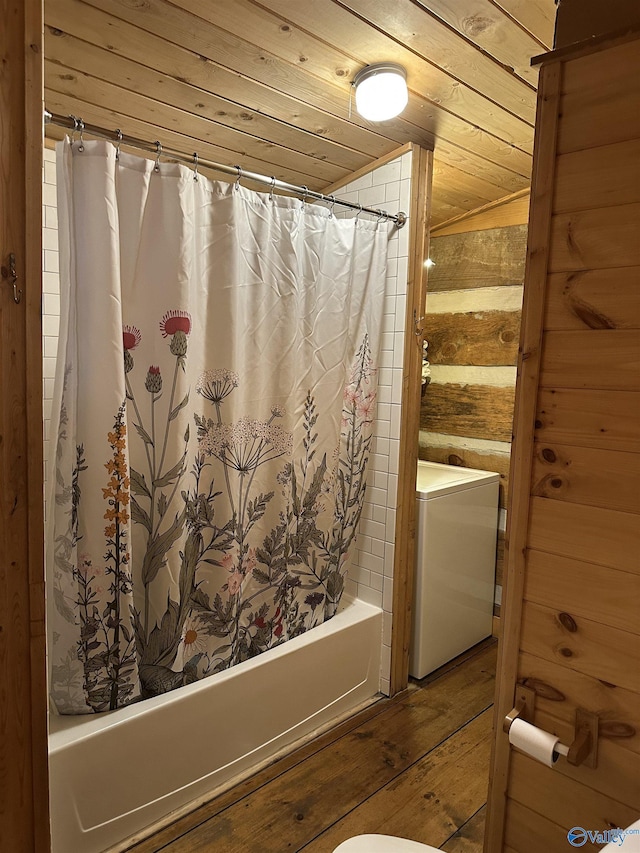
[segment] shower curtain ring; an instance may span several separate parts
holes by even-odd
[[[309,192],[308,186],[304,185],[302,187],[303,193],[302,197],[302,201],[303,207],[306,203],[306,200],[308,196]]]
[[[84,148],[83,134],[85,126],[82,119],[78,119],[79,137],[79,142],[78,151],[82,153],[85,149]]]
[[[197,152],[194,152],[193,156],[194,162],[194,173],[193,177],[196,182],[199,180],[198,167],[198,162],[199,160]]]
[[[329,213],[330,217],[334,217],[334,209],[336,202],[335,195],[332,195],[328,198],[330,199],[330,204]]]
[[[274,193],[276,181],[276,177],[272,175],[271,179],[271,183],[269,197],[270,201],[273,202],[274,200]]]
[[[115,157],[116,161],[119,161],[120,155],[120,148],[123,137],[122,131],[120,129],[116,129],[115,133],[116,137],[116,153]]]
[[[236,180],[234,184],[234,189],[238,189],[242,176],[243,172],[241,166],[239,165],[235,165],[234,167],[237,171],[237,176]]]
[[[73,146],[75,139],[75,135],[78,129],[78,118],[74,115],[70,113],[69,119],[73,121],[73,127],[71,130],[71,145]]]
[[[378,218],[377,221],[379,222],[388,217],[388,213],[387,212],[380,209],[377,209]]]
[[[361,215],[363,208],[362,204],[359,204],[358,206],[359,208],[358,212],[356,214],[355,219],[358,220],[360,215]]]
[[[160,141],[155,141],[156,151],[156,156],[154,168],[154,172],[160,172],[160,157],[162,153],[162,146]]]

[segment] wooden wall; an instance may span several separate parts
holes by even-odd
[[[0,35],[0,257],[0,601],[0,851],[27,853],[48,852],[47,695],[45,656],[45,621],[43,508],[41,297],[42,290],[41,191],[42,40],[41,5],[35,0],[3,2]],[[15,303],[8,255],[14,254],[20,300]]]
[[[419,454],[421,459],[499,472],[501,513],[496,573],[497,603],[501,595],[507,494],[516,368],[520,322],[529,197],[527,191],[451,221],[432,231],[430,255],[435,265],[429,270],[425,328],[432,379],[423,392]]]
[[[567,853],[567,830],[576,825],[593,830],[627,826],[640,815],[640,230],[640,36],[589,46],[573,54],[562,51],[550,56],[543,70],[536,148],[515,431],[512,501],[510,507],[504,637],[499,666],[502,676],[497,699],[495,763],[486,849],[531,853]],[[551,770],[508,748],[500,720],[513,704],[515,681],[531,686],[536,693],[535,724],[571,743],[577,706],[599,714],[598,767],[573,767],[563,759]],[[504,836],[500,827],[506,806]]]

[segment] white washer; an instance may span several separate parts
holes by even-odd
[[[412,639],[409,670],[412,677],[421,678],[493,633],[492,628],[498,513],[498,492],[499,474],[455,466],[419,461],[417,479],[416,558],[412,624]]]

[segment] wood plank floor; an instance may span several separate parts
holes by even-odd
[[[481,853],[490,751],[496,656],[496,642],[489,639],[395,697],[382,700],[130,849],[134,853],[331,853],[340,842],[360,833],[381,833],[414,839],[452,853]]]

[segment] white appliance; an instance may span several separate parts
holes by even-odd
[[[409,673],[416,678],[421,678],[488,636],[492,633],[497,530],[498,524],[498,488],[499,474],[455,466],[419,461],[417,475],[417,518],[416,557]]]

